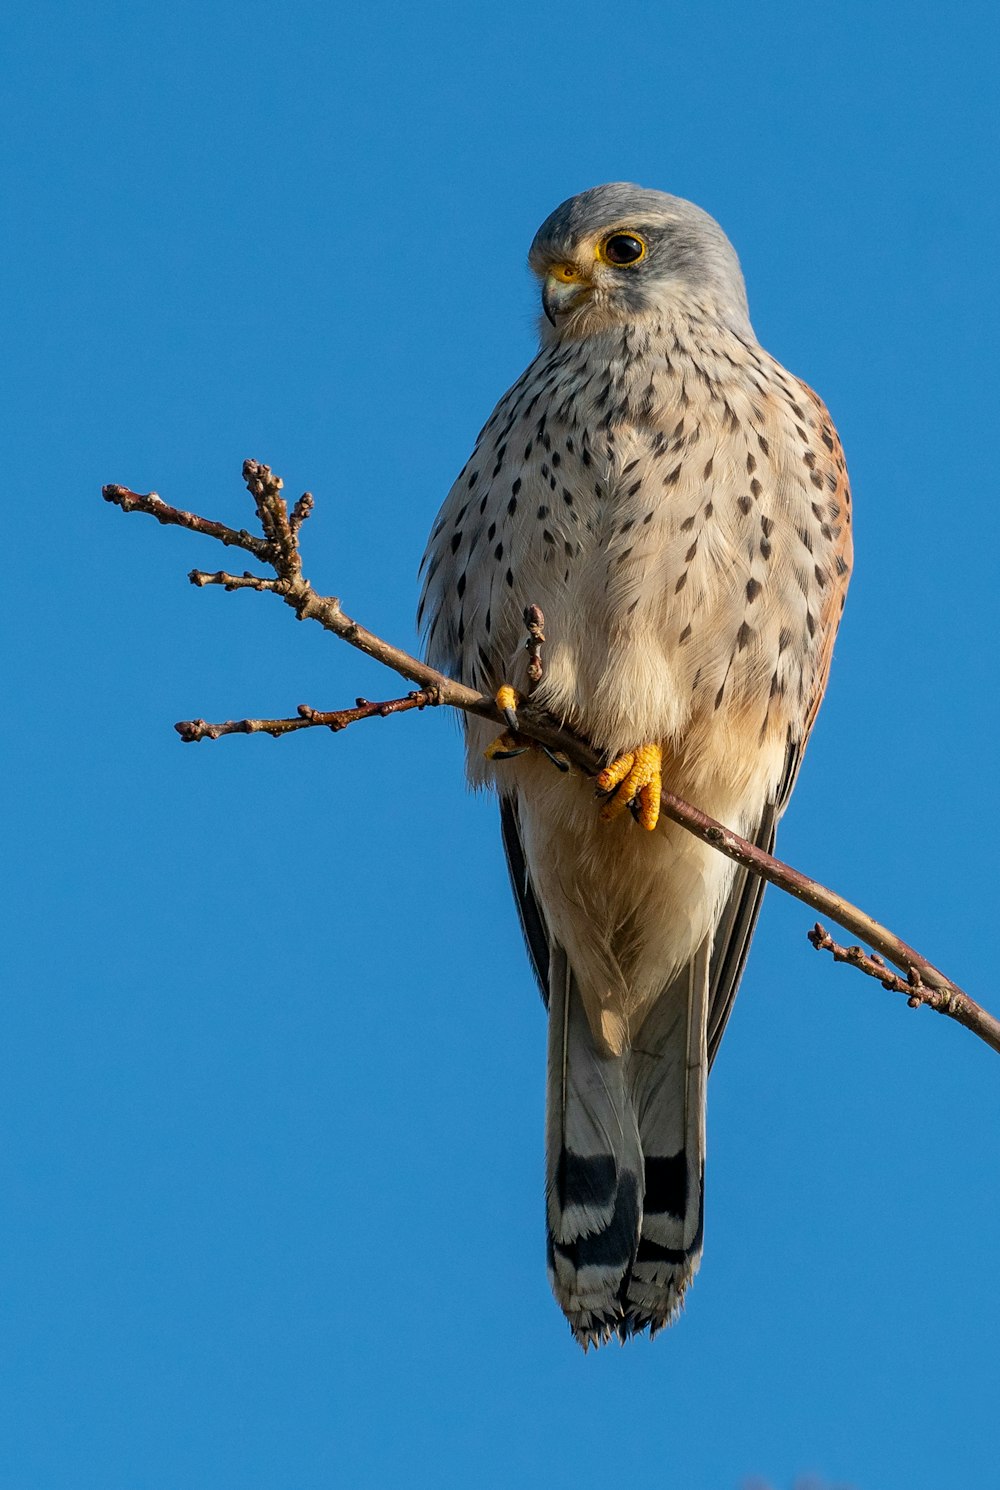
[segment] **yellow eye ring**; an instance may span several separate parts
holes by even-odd
[[[643,260],[647,252],[647,243],[637,233],[621,230],[611,234],[597,245],[596,257],[601,261],[618,268],[635,266]]]

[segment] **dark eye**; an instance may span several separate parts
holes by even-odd
[[[608,262],[614,265],[631,265],[640,261],[646,253],[646,244],[639,237],[629,233],[617,233],[610,236],[602,245],[601,256]]]

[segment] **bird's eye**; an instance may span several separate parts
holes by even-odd
[[[635,265],[646,255],[646,243],[635,234],[620,232],[610,236],[600,245],[599,256],[607,262],[617,266]]]

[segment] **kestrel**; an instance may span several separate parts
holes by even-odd
[[[499,695],[515,726],[518,694],[527,690],[524,611],[538,604],[545,616],[544,672],[532,701],[591,742],[607,764],[598,782],[556,770],[544,753],[467,716],[468,775],[499,793],[504,847],[524,935],[549,1013],[546,1142],[548,1259],[552,1290],[582,1346],[663,1327],[677,1315],[702,1251],[706,1076],[734,1002],[764,886],[666,818],[657,818],[662,775],[673,791],[770,851],[823,693],[852,561],[849,488],[841,445],[822,400],[762,349],[751,327],[740,261],[717,222],[689,201],[620,182],[591,189],[562,203],[537,231],[528,260],[541,283],[541,349],[490,417],[436,520],[424,560],[421,612],[430,662],[474,688]]]

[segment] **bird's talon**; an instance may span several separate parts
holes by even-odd
[[[611,821],[628,807],[636,821],[647,830],[655,829],[659,818],[662,783],[662,750],[658,744],[649,744],[627,753],[608,765],[597,777],[597,792],[607,797],[599,815],[603,821]]]
[[[508,685],[504,685],[498,689],[495,697],[497,705],[504,717],[511,731],[516,733],[518,726],[517,708],[519,701],[519,697],[515,689]]]
[[[485,757],[492,760],[506,760],[515,758],[526,753],[529,748],[529,743],[512,733],[506,732],[499,736],[488,746],[484,752]]]
[[[565,773],[569,771],[569,763],[564,756],[543,745],[540,747],[550,761],[560,772]]]

